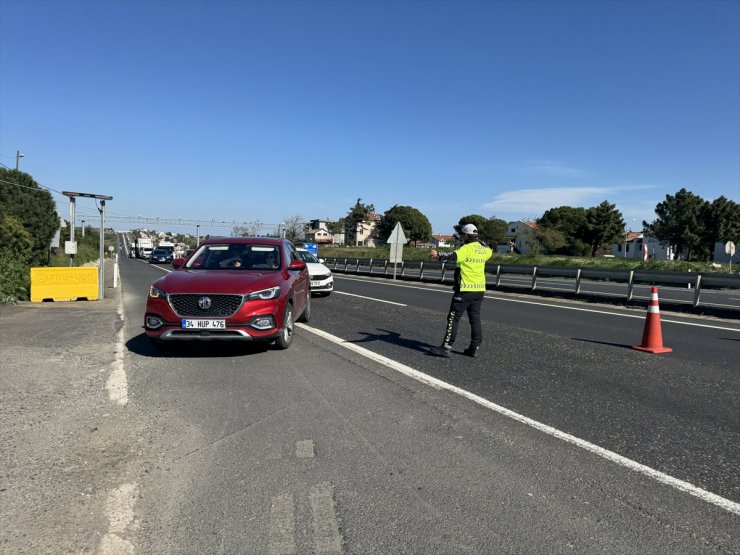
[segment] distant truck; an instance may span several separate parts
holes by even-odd
[[[150,255],[153,249],[153,243],[151,238],[145,238],[139,237],[136,241],[136,254],[137,258],[144,259],[149,258]]]

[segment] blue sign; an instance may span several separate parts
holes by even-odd
[[[305,243],[304,246],[305,249],[315,255],[318,255],[318,244],[316,243]]]

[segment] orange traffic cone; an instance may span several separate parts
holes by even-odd
[[[658,291],[657,287],[652,287],[650,303],[648,309],[643,333],[642,344],[639,346],[633,346],[634,349],[651,353],[656,354],[672,352],[672,349],[663,346],[658,296]]]

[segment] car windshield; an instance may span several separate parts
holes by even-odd
[[[298,251],[298,254],[301,259],[305,262],[310,263],[319,263],[319,261],[315,256],[314,254],[308,251]]]
[[[273,245],[230,243],[215,243],[201,246],[188,260],[185,267],[189,269],[224,270],[248,270],[255,271],[276,270],[280,268],[280,247]]]

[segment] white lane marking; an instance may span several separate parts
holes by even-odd
[[[304,440],[296,442],[296,457],[301,458],[314,458],[314,444],[313,440]]]
[[[335,290],[334,293],[338,294],[343,295],[351,296],[384,303],[391,304],[404,307],[408,305],[400,303],[385,300],[381,299],[375,298],[359,295]]]
[[[126,406],[128,402],[128,395],[127,378],[124,366],[125,340],[125,320],[123,308],[122,294],[120,294],[117,311],[120,319],[123,324],[117,332],[114,359],[111,365],[112,369],[110,374],[106,382],[106,387],[110,400],[115,403],[122,406]]]
[[[500,301],[535,305],[552,308],[578,311],[594,313],[620,317],[644,319],[646,315],[635,315],[609,311],[560,305],[541,302],[501,297],[488,294],[484,297],[496,301]],[[451,294],[451,290],[441,289],[402,284],[388,283],[377,283],[372,280],[364,280],[356,278],[341,276],[341,278],[351,281],[360,281],[364,283],[372,283],[394,287],[408,288],[446,294]],[[740,332],[740,329],[704,324],[666,319],[661,318],[661,322],[699,327],[728,331]]]
[[[294,500],[292,495],[288,494],[283,494],[272,497],[270,514],[268,552],[271,555],[290,555],[296,553],[296,547],[294,537]]]
[[[740,504],[699,488],[687,482],[678,479],[591,443],[529,418],[458,387],[423,373],[417,370],[323,331],[298,322],[298,327],[386,366],[422,383],[438,389],[444,389],[468,399],[482,406],[507,417],[595,454],[600,457],[712,504],[740,516]]]
[[[317,554],[338,555],[342,554],[342,543],[334,501],[334,491],[332,486],[328,481],[312,486],[309,497],[314,527],[314,551]]]
[[[134,507],[138,493],[138,484],[134,482],[124,484],[109,493],[106,503],[105,514],[109,522],[108,533],[100,540],[99,553],[106,555],[135,554],[135,549],[132,543],[120,537],[134,521]]]

